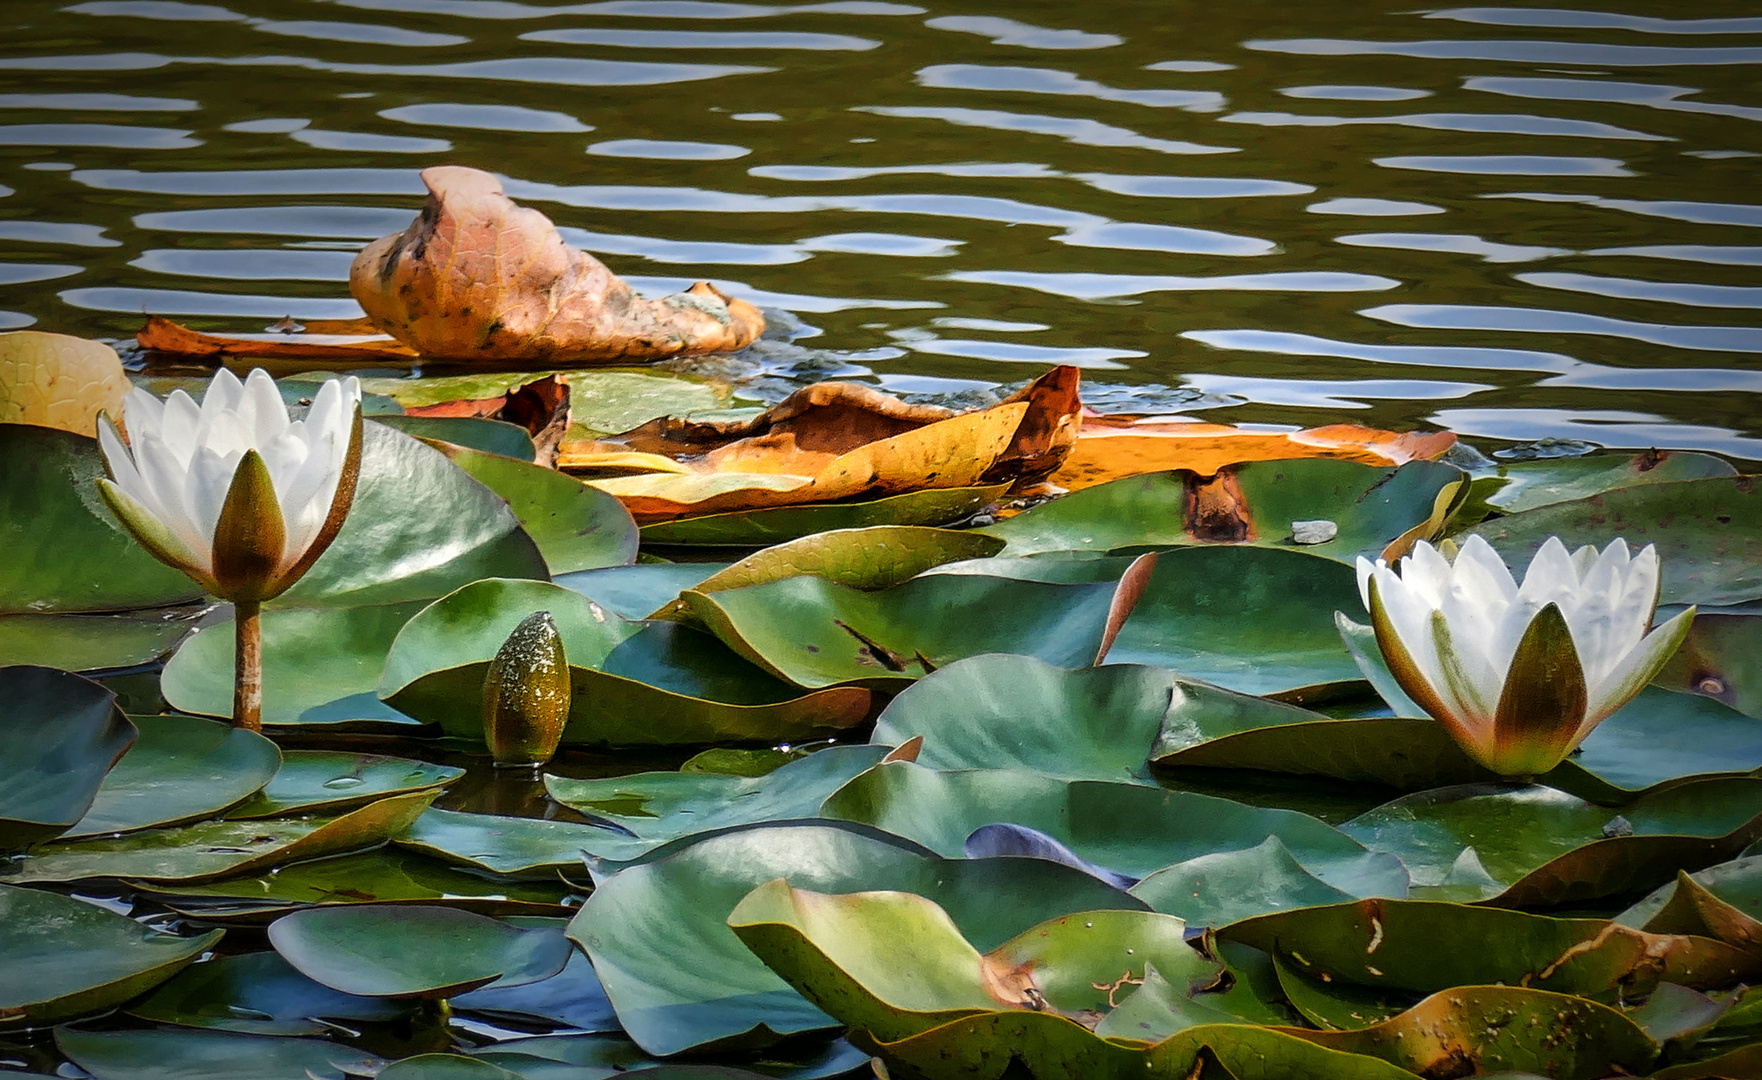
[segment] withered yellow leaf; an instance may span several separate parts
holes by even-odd
[[[131,385],[115,350],[103,343],[65,335],[27,330],[0,334],[0,421],[56,428],[90,437],[95,435],[98,412],[103,411],[120,420],[123,400]]]

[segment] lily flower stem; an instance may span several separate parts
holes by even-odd
[[[253,731],[261,731],[262,681],[262,660],[260,603],[256,601],[237,601],[235,605],[236,646],[235,687],[233,718],[234,726]]]

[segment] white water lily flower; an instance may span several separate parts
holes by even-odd
[[[1357,559],[1359,588],[1390,671],[1413,701],[1441,723],[1472,758],[1495,773],[1513,776],[1540,774],[1557,765],[1592,729],[1642,690],[1680,645],[1695,614],[1692,608],[1651,630],[1660,590],[1659,560],[1652,545],[1632,557],[1625,541],[1618,538],[1600,552],[1588,545],[1570,554],[1558,537],[1550,537],[1536,553],[1520,586],[1493,547],[1477,535],[1464,542],[1453,563],[1428,543],[1418,542],[1397,573],[1383,563]]]
[[[180,389],[163,402],[138,387],[124,401],[127,446],[107,418],[99,424],[98,438],[111,479],[98,481],[104,498],[118,518],[155,557],[187,573],[210,592],[227,600],[253,602],[270,599],[289,588],[331,543],[352,501],[360,455],[360,387],[355,377],[325,382],[303,420],[291,420],[273,380],[259,368],[242,381],[224,368],[216,373],[200,405]]]

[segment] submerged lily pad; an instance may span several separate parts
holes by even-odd
[[[201,718],[171,715],[135,717],[140,736],[105,777],[92,807],[62,838],[69,839],[172,825],[211,816],[251,796],[276,774],[282,759],[276,745],[257,733]]]
[[[626,1031],[650,1054],[665,1055],[713,1043],[726,1049],[767,1046],[790,1034],[836,1027],[836,1022],[800,996],[750,952],[727,925],[728,914],[754,887],[779,878],[815,891],[846,892],[886,889],[914,892],[937,901],[976,948],[990,949],[1044,920],[1077,911],[1144,908],[1141,903],[1079,871],[1036,859],[944,860],[904,840],[850,825],[796,823],[738,828],[701,839],[656,860],[626,869],[599,884],[568,931],[587,950]]]
[[[113,912],[58,894],[0,884],[0,923],[6,930],[0,937],[0,1028],[45,1025],[108,1009],[163,982],[219,941],[222,930],[191,937],[181,937],[151,929]]]
[[[636,521],[616,498],[557,471],[504,456],[467,449],[442,447],[442,452],[459,467],[506,500],[543,555],[552,576],[633,562],[639,545]]]
[[[67,1057],[100,1080],[185,1080],[196,1077],[226,1077],[230,1080],[285,1080],[289,1077],[303,1077],[309,1080],[345,1080],[349,1077],[376,1074],[387,1060],[366,1051],[318,1039],[288,1038],[183,1028],[97,1032],[62,1026],[55,1030],[55,1045]]]
[[[888,525],[911,526],[944,526],[975,514],[1004,493],[1009,484],[976,487],[936,488],[904,493],[866,502],[846,502],[780,507],[715,514],[667,521],[641,527],[642,542],[652,545],[709,546],[766,546],[829,531]]]
[[[136,739],[137,730],[116,705],[114,693],[101,685],[68,672],[33,666],[0,667],[0,700],[7,702],[0,714],[0,852],[22,849],[65,832],[89,811],[108,771]]]
[[[274,951],[266,951],[216,958],[185,969],[127,1011],[131,1016],[152,1022],[262,1035],[293,1036],[321,1035],[332,1029],[329,1022],[385,1022],[408,1017],[415,1005],[342,993],[304,976]]]
[[[546,979],[561,971],[573,947],[559,927],[522,929],[483,915],[444,907],[393,905],[321,906],[289,914],[269,926],[268,938],[278,953],[303,974],[333,989],[360,996],[400,998],[445,998],[491,984],[511,987]]]

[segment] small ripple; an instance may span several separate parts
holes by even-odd
[[[1409,100],[1431,96],[1433,91],[1414,88],[1405,88],[1365,85],[1309,85],[1281,88],[1277,91],[1286,96],[1303,99],[1346,100],[1353,101],[1394,101]]]
[[[36,317],[24,313],[0,310],[0,331],[9,331],[28,327],[34,325],[37,321]]]
[[[1529,245],[1516,245],[1487,241],[1477,236],[1449,234],[1415,233],[1371,233],[1338,236],[1334,238],[1336,242],[1353,246],[1474,255],[1489,263],[1525,262],[1574,253],[1569,249]]]
[[[924,337],[911,336],[898,342],[914,352],[922,354],[1040,365],[1068,365],[1088,370],[1125,370],[1129,366],[1118,362],[1122,359],[1138,359],[1149,355],[1143,351],[1096,346],[1088,347],[1062,347],[1035,345],[1021,342],[968,339],[945,339],[931,335]]]
[[[1433,172],[1444,172],[1475,175],[1524,175],[1630,177],[1637,175],[1625,168],[1622,161],[1608,158],[1537,155],[1417,155],[1374,158],[1373,163],[1384,167]]]
[[[176,64],[250,68],[293,68],[350,75],[386,75],[414,78],[462,78],[566,86],[640,86],[708,80],[733,75],[773,72],[774,68],[743,65],[719,65],[629,61],[560,57],[519,57],[430,65],[345,64],[293,56],[174,57],[145,53],[114,53],[93,55],[0,57],[0,70],[70,70],[91,71],[152,70]]]
[[[353,251],[295,251],[272,249],[245,250],[149,249],[128,264],[155,273],[233,280],[346,281],[355,255]]]
[[[980,16],[947,16],[926,20],[925,25],[935,29],[973,34],[990,38],[992,44],[1048,50],[1086,50],[1112,47],[1123,43],[1124,39],[1114,34],[1099,34],[1070,29],[1058,30],[1045,28],[1002,17]]]
[[[86,268],[77,265],[0,263],[0,285],[16,285],[57,279],[82,272]]]
[[[1540,351],[1476,347],[1388,345],[1341,341],[1305,334],[1275,331],[1242,329],[1183,332],[1180,336],[1216,348],[1251,352],[1352,359],[1381,363],[1487,370],[1564,372],[1583,366],[1577,359],[1563,354]]]
[[[1339,197],[1312,204],[1305,208],[1307,212],[1356,216],[1404,216],[1446,213],[1444,208],[1422,203],[1378,198]]]
[[[223,7],[179,2],[172,0],[92,0],[92,2],[74,4],[62,10],[69,13],[103,16],[126,16],[171,21],[244,21],[246,17]]]
[[[0,95],[0,108],[18,108],[87,111],[124,111],[167,112],[190,111],[199,109],[199,103],[190,99],[158,97],[144,97],[110,93],[12,93]]]
[[[797,245],[776,245],[705,241],[682,241],[640,236],[597,233],[565,226],[558,231],[569,244],[598,254],[636,256],[656,262],[682,264],[760,265],[784,265],[800,262],[812,257],[811,252]]]
[[[1191,387],[1209,395],[1233,395],[1257,404],[1293,407],[1341,409],[1369,409],[1371,400],[1444,400],[1460,398],[1496,388],[1486,384],[1448,381],[1391,379],[1325,380],[1275,378],[1189,373],[1183,379]]]
[[[1692,326],[1645,323],[1577,312],[1500,306],[1407,304],[1396,304],[1362,310],[1360,314],[1394,324],[1420,328],[1614,336],[1672,348],[1729,352],[1762,352],[1762,328],[1727,326]]]
[[[1052,136],[1077,145],[1144,149],[1171,154],[1208,154],[1237,152],[1240,148],[1152,138],[1132,130],[1113,126],[1087,119],[951,107],[903,107],[857,106],[852,111],[892,117],[920,119],[939,119],[956,125]]]
[[[1673,423],[1653,414],[1624,411],[1521,408],[1495,409],[1443,409],[1429,417],[1430,422],[1465,436],[1528,442],[1541,437],[1580,440],[1607,448],[1700,450],[1739,458],[1762,459],[1762,439],[1751,438],[1724,427]]]
[[[1662,302],[1688,306],[1734,308],[1762,308],[1762,287],[1730,286],[1683,282],[1660,282],[1569,273],[1523,273],[1514,275],[1517,280],[1539,286],[1620,299]]]
[[[59,295],[64,302],[81,309],[129,313],[151,312],[156,314],[210,316],[244,316],[273,319],[286,315],[299,319],[357,319],[363,317],[362,309],[351,299],[293,298],[282,296],[259,296],[148,288],[97,287],[62,291]]]
[[[454,35],[423,32],[382,25],[321,21],[270,21],[253,19],[250,24],[256,30],[277,35],[342,43],[366,44],[397,47],[446,47],[470,43],[471,38]]]
[[[933,88],[1034,93],[1082,97],[1161,108],[1176,108],[1199,112],[1217,112],[1225,106],[1225,97],[1218,92],[1162,89],[1133,90],[1108,86],[1062,70],[992,65],[946,64],[922,68],[916,74],[920,85]]]
[[[553,17],[565,15],[606,15],[645,18],[724,20],[771,17],[780,15],[817,13],[855,15],[924,15],[924,9],[908,5],[864,0],[777,6],[736,3],[703,2],[699,0],[621,0],[550,7],[520,3],[509,0],[333,0],[340,5],[365,10],[405,12],[454,17],[503,20]]]
[[[1228,257],[1258,256],[1278,252],[1278,246],[1271,241],[1216,231],[1186,227],[1128,222],[1105,222],[1076,227],[1052,239],[1060,243],[1081,247],[1147,251],[1183,254],[1204,254]]]
[[[333,169],[286,169],[147,172],[129,169],[78,170],[71,174],[73,180],[91,188],[153,194],[197,196],[349,195],[421,196],[426,192],[417,172],[411,169],[337,168]]]
[[[893,175],[933,175],[974,178],[1042,179],[1060,177],[1065,175],[1040,163],[965,163],[854,167],[818,165],[776,165],[752,167],[747,174],[763,178],[807,182],[823,182],[846,181]]]
[[[1482,198],[1505,198],[1539,202],[1574,203],[1644,215],[1711,225],[1729,225],[1762,227],[1762,205],[1675,200],[1644,200],[1618,199],[1579,194],[1514,192],[1486,194]]]
[[[951,316],[932,318],[931,325],[939,328],[971,330],[985,332],[1020,333],[1044,331],[1051,328],[1048,324],[1010,321],[981,318]]]
[[[1280,127],[1331,127],[1361,125],[1392,125],[1442,131],[1656,141],[1675,141],[1673,137],[1653,134],[1598,122],[1520,114],[1432,113],[1355,117],[1297,114],[1278,112],[1240,112],[1219,118],[1224,122]]]
[[[804,239],[797,244],[802,249],[813,252],[846,253],[904,257],[948,257],[956,254],[963,241],[885,233],[856,232],[831,234]]]
[[[1014,271],[961,271],[942,275],[940,279],[1017,287],[1078,299],[1108,299],[1160,292],[1215,291],[1334,292],[1382,291],[1402,284],[1398,280],[1372,275],[1330,271],[1307,271],[1215,276],[1139,275]]]
[[[1653,67],[1748,64],[1762,63],[1762,47],[1686,48],[1521,40],[1383,42],[1326,38],[1318,39],[1248,40],[1243,47],[1267,52],[1322,56],[1390,55],[1430,59],[1480,60],[1593,67]]]
[[[1541,380],[1540,386],[1670,392],[1751,393],[1762,392],[1762,372],[1711,368],[1618,368],[1587,365],[1582,369]]]
[[[638,48],[757,50],[866,51],[879,47],[882,42],[854,36],[816,33],[676,31],[597,29],[533,30],[520,35],[521,40],[566,44]]]
[[[517,106],[452,103],[426,103],[388,109],[377,113],[383,118],[419,125],[502,131],[580,133],[594,130],[593,125],[588,125],[567,114]]]
[[[54,244],[83,247],[119,247],[121,242],[106,236],[104,227],[86,224],[23,220],[0,221],[0,240],[20,242]]]
[[[1240,198],[1310,194],[1317,189],[1312,185],[1265,179],[1226,177],[1199,177],[1081,173],[1072,176],[1101,190],[1124,195],[1164,198]]]
[[[1196,60],[1171,60],[1144,65],[1142,70],[1153,71],[1163,71],[1181,73],[1209,73],[1235,70],[1237,65],[1212,61]]]
[[[1762,108],[1680,99],[1703,92],[1698,88],[1594,79],[1572,79],[1529,77],[1473,77],[1464,80],[1463,88],[1521,98],[1637,105],[1669,111],[1729,116],[1752,120],[1762,120]]]
[[[21,124],[17,125],[0,125],[0,145],[23,146],[65,146],[133,149],[186,149],[203,145],[201,140],[190,138],[191,131],[138,126],[99,124]]]
[[[1593,249],[1586,251],[1585,255],[1607,255],[1658,258],[1722,265],[1762,266],[1762,247],[1755,246],[1685,245],[1649,245]]]
[[[780,309],[795,312],[822,313],[868,309],[893,310],[938,309],[945,305],[934,301],[839,297],[784,293],[757,288],[744,283],[717,279],[713,284],[721,291],[764,308]],[[623,275],[625,280],[646,296],[661,296],[686,290],[699,279]]]
[[[401,231],[411,223],[415,214],[409,209],[333,206],[276,206],[272,207],[231,207],[145,213],[133,218],[136,227],[178,232],[216,233],[371,239]]]
[[[679,161],[724,160],[747,156],[752,151],[742,146],[697,142],[642,139],[623,139],[594,143],[587,148],[588,153],[603,156],[658,159]]]
[[[1439,10],[1422,14],[1423,18],[1446,19],[1490,25],[1576,29],[1620,29],[1659,34],[1718,35],[1741,33],[1762,33],[1762,17],[1723,18],[1673,19],[1584,10],[1471,7]]]
[[[294,140],[319,149],[356,152],[440,154],[452,150],[452,143],[444,140],[315,129],[306,129],[289,133]]]

